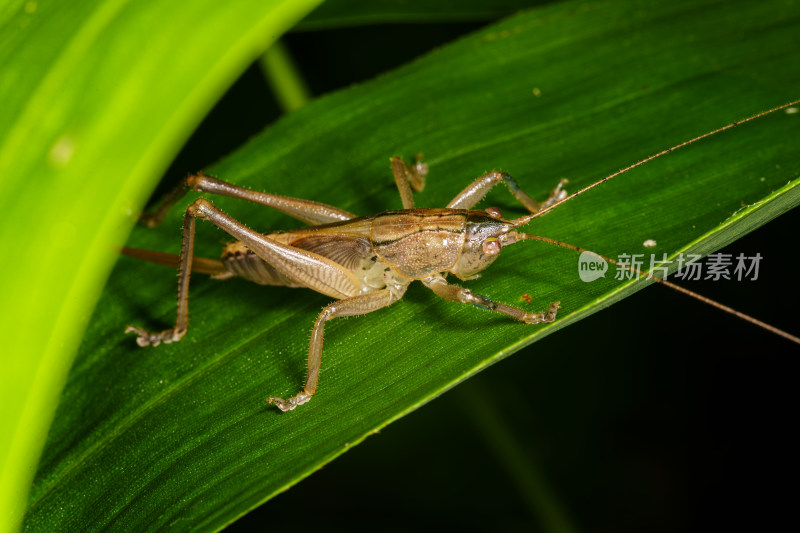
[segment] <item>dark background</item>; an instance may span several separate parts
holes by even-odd
[[[521,526],[532,530],[544,529],[545,515],[537,491],[553,502],[578,531],[661,531],[741,528],[763,530],[781,526],[794,518],[797,438],[792,435],[797,349],[793,344],[667,289],[651,287],[604,311],[545,339],[494,366],[384,430],[231,526],[232,531],[305,529],[309,531],[352,530],[482,530]],[[482,24],[393,25],[290,34],[285,41],[315,96],[372,78],[482,25]],[[758,282],[723,281],[691,284],[687,287],[798,334],[795,235],[800,216],[797,209],[731,245],[724,253],[764,256]],[[250,68],[206,119],[174,163],[156,197],[177,180],[216,161],[281,116],[258,67]],[[499,409],[484,415],[479,402],[488,396]],[[502,452],[486,436],[506,434]]]

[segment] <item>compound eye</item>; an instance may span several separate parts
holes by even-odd
[[[490,217],[498,219],[502,217],[502,214],[500,209],[495,207],[489,207],[485,209],[485,211]]]
[[[483,254],[488,255],[495,255],[501,252],[501,246],[500,242],[496,239],[492,238],[493,239],[488,239],[483,243],[482,248]]]

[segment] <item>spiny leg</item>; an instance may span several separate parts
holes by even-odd
[[[156,333],[151,333],[142,328],[131,326],[126,326],[125,333],[134,333],[138,334],[137,343],[140,347],[151,346],[157,346],[161,343],[177,342],[184,336],[188,328],[188,293],[190,277],[192,269],[195,228],[195,217],[187,210],[184,219],[183,233],[178,276],[177,316],[175,327]]]
[[[567,192],[563,190],[563,186],[568,182],[563,178],[551,192],[545,203],[539,204],[520,188],[515,179],[505,172],[494,171],[483,175],[473,182],[458,194],[446,207],[454,209],[470,209],[483,199],[488,192],[498,183],[503,182],[519,202],[531,213],[535,213],[566,197]]]
[[[402,297],[405,287],[402,292],[398,293],[386,289],[337,301],[325,307],[316,320],[311,336],[308,359],[308,371],[304,388],[295,396],[285,400],[279,397],[269,397],[267,402],[275,405],[284,412],[292,409],[309,401],[316,390],[320,372],[325,322],[333,318],[366,314],[388,306]]]
[[[327,258],[312,252],[281,243],[253,230],[226,214],[204,198],[199,198],[189,208],[189,212],[194,216],[211,222],[234,237],[259,257],[295,283],[326,295],[339,299],[356,295],[360,291],[361,285],[355,275],[348,269]]]
[[[428,171],[428,166],[420,160],[422,156],[419,153],[416,157],[414,165],[410,166],[401,158],[396,156],[391,159],[391,164],[393,173],[401,198],[404,209],[414,209],[414,204],[413,195],[411,188],[418,192],[424,189],[425,183],[425,177]]]
[[[207,200],[200,198],[187,208],[184,225],[184,232],[179,273],[178,312],[175,328],[158,333],[150,333],[142,328],[128,326],[125,331],[137,333],[139,337],[136,342],[141,346],[155,345],[178,341],[184,336],[188,327],[188,291],[192,260],[196,217],[210,221],[240,241],[262,259],[274,267],[287,277],[301,285],[335,298],[345,298],[357,294],[360,289],[360,283],[350,271],[328,259],[311,252],[295,248],[270,239],[259,233],[250,229],[215,207]]]
[[[244,200],[271,207],[308,224],[315,225],[349,220],[356,217],[356,215],[330,205],[317,202],[261,192],[241,187],[198,173],[183,180],[163,201],[153,213],[142,213],[139,219],[141,223],[152,228],[160,224],[171,207],[181,199],[189,191],[212,193]]]
[[[449,301],[471,304],[477,307],[501,313],[523,322],[533,324],[554,322],[561,302],[553,302],[545,312],[531,313],[519,308],[496,302],[485,296],[474,293],[468,289],[452,284],[448,284],[444,277],[439,274],[435,274],[421,281],[438,296]]]

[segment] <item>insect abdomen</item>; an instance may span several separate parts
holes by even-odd
[[[256,283],[263,285],[283,286],[294,287],[300,287],[302,286],[286,277],[247,248],[240,242],[235,242],[227,245],[223,251],[221,260],[228,271],[235,275]]]

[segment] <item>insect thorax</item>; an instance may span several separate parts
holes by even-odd
[[[448,271],[454,266],[460,255],[464,244],[466,218],[463,211],[444,209],[419,209],[406,211],[383,213],[373,220],[370,237],[374,249],[378,259],[388,264],[401,276],[411,279],[422,279],[435,273]]]

